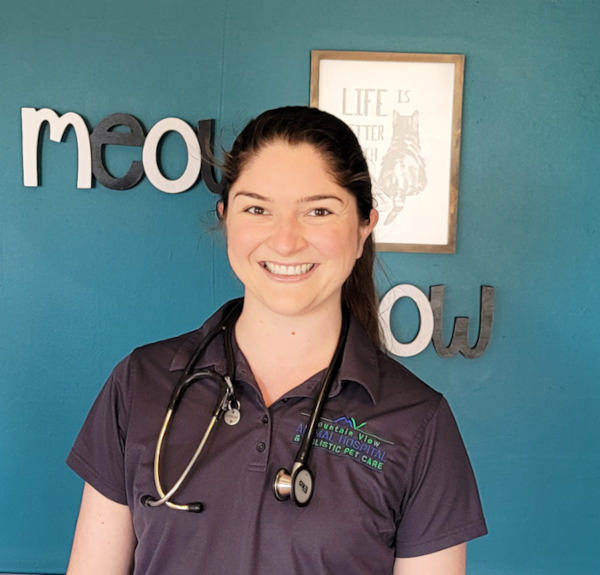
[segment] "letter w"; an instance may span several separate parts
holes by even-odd
[[[50,127],[50,139],[56,142],[60,142],[67,127],[72,126],[76,134],[78,151],[78,165],[77,188],[91,188],[92,176],[89,131],[82,117],[72,111],[59,117],[52,109],[44,108],[38,110],[25,107],[21,109],[22,123],[23,180],[26,187],[38,187],[38,150],[40,129],[43,122],[48,122]]]
[[[430,286],[430,301],[434,318],[434,330],[432,340],[436,351],[440,357],[447,358],[452,357],[459,352],[468,359],[474,359],[482,355],[489,344],[494,316],[494,288],[490,286],[481,286],[480,307],[480,322],[477,342],[474,347],[470,347],[468,339],[469,325],[469,317],[456,317],[450,344],[446,346],[443,339],[443,313],[444,285]]]

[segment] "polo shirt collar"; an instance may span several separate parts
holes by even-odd
[[[337,377],[332,386],[330,397],[338,395],[342,390],[345,383],[354,382],[365,388],[373,403],[377,403],[380,396],[380,386],[378,352],[376,346],[371,342],[363,328],[355,317],[351,316],[348,335],[341,366]],[[208,319],[202,327],[190,334],[176,352],[170,364],[169,371],[184,370],[190,358],[197,347],[211,330],[217,326],[222,316],[223,308],[221,308]],[[207,346],[200,359],[198,367],[211,367],[219,372],[224,373],[226,368],[222,335],[218,334]],[[323,375],[322,371],[286,394],[287,397],[313,397],[315,387],[319,385]],[[250,368],[242,352],[234,341],[234,349],[236,360],[236,375],[244,379],[253,379]]]
[[[169,367],[169,371],[175,371],[184,370],[193,354],[206,337],[220,322],[227,304],[225,304],[212,315],[206,321],[200,328],[183,336],[184,341],[177,350],[173,358]],[[211,342],[209,342],[199,361],[198,367],[205,367],[212,366],[216,371],[223,372],[225,369],[225,358],[223,342],[221,334],[217,334]]]
[[[355,317],[351,316],[349,330],[339,375],[333,385],[330,396],[335,396],[341,392],[344,382],[352,381],[362,386],[368,393],[374,405],[378,402],[380,395],[380,384],[378,351],[375,345],[369,338],[361,324]]]

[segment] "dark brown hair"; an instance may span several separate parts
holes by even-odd
[[[371,183],[367,164],[356,136],[346,124],[335,116],[315,108],[299,106],[289,106],[266,111],[248,123],[236,139],[229,153],[225,154],[222,170],[222,198],[224,212],[227,208],[229,191],[248,162],[265,146],[276,141],[283,141],[293,145],[305,143],[312,145],[322,155],[335,182],[355,197],[359,215],[362,221],[369,221],[373,201]],[[373,277],[375,251],[371,234],[365,242],[362,255],[356,262],[352,272],[342,288],[342,299],[363,326],[372,341],[379,346],[381,342],[378,318],[378,304]]]

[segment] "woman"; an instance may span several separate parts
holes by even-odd
[[[474,478],[452,415],[443,397],[380,351],[376,298],[372,276],[374,251],[371,233],[377,221],[367,166],[355,136],[343,122],[325,112],[303,107],[286,107],[265,112],[246,126],[226,158],[223,173],[224,191],[217,208],[226,233],[229,262],[244,286],[243,305],[228,337],[219,333],[199,353],[192,368],[227,372],[227,345],[233,346],[235,399],[227,405],[191,472],[171,498],[171,503],[194,502],[195,514],[161,505],[161,496],[177,483],[202,437],[218,396],[217,384],[207,380],[188,388],[161,446],[158,484],[152,480],[156,441],[172,391],[199,345],[232,309],[220,310],[198,331],[137,349],[117,366],[92,409],[67,461],[86,482],[68,571],[69,575],[102,573],[187,574],[340,573],[456,575],[465,572],[465,542],[486,532]],[[313,403],[341,337],[345,307],[352,312],[342,358],[317,425],[308,464],[314,477],[295,475],[298,492],[292,491],[292,499],[310,499],[304,507],[273,496],[273,480],[279,468],[291,465],[308,426]]]

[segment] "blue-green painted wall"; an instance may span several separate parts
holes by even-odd
[[[148,130],[159,119],[174,115],[190,122],[213,117],[225,145],[248,118],[266,108],[289,103],[308,104],[310,49],[465,53],[466,59],[457,254],[453,255],[385,254],[382,259],[390,279],[381,280],[380,289],[405,281],[426,289],[437,282],[447,285],[446,321],[459,314],[477,318],[480,284],[496,287],[496,321],[489,349],[479,360],[440,359],[431,348],[404,363],[449,397],[458,418],[478,477],[491,535],[470,545],[469,573],[480,575],[599,574],[600,438],[599,224],[600,138],[600,3],[594,0],[461,0],[195,1],[195,0],[3,2],[0,23],[0,508],[0,571],[61,572],[65,569],[81,484],[62,462],[90,404],[112,366],[134,346],[196,327],[222,300],[240,292],[227,267],[222,240],[211,231],[214,200],[202,184],[176,197],[159,192],[146,181],[130,191],[76,190],[75,138],[71,132],[63,144],[44,141],[40,188],[24,188],[21,174],[20,107],[29,106],[81,113],[92,127],[110,112],[129,112],[139,118]],[[183,144],[175,137],[168,139],[162,156],[167,171],[175,177],[182,169]],[[116,151],[110,160],[124,167],[140,150]],[[414,333],[416,317],[405,309],[405,333]]]

